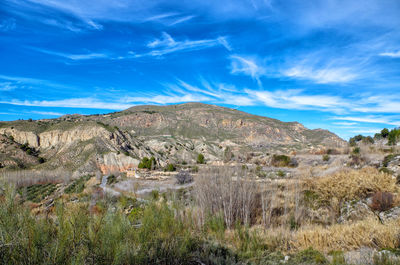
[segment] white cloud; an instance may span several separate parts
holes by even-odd
[[[169,24],[169,26],[171,26],[179,24],[190,20],[196,17],[197,16],[191,15],[187,16],[185,16],[177,19]]]
[[[0,101],[0,103],[4,104],[8,104],[22,106],[50,107],[78,108],[101,109],[110,109],[121,110],[126,109],[133,106],[132,104],[128,104],[116,102],[106,102],[93,98],[70,98],[72,99],[52,100],[54,101],[48,100],[20,100]]]
[[[343,126],[353,126],[359,124],[356,122],[333,122],[333,124]]]
[[[65,115],[65,114],[57,112],[40,111],[31,111],[28,113],[35,114],[45,115],[52,116],[60,116]]]
[[[246,56],[232,55],[231,57],[230,55],[231,63],[231,73],[234,74],[241,74],[250,76],[260,84],[261,84],[260,77],[266,74],[266,69],[257,62],[257,59]]]
[[[245,90],[248,94],[253,96],[257,101],[261,102],[265,105],[271,107],[285,109],[296,109],[305,110],[310,109],[326,111],[330,111],[338,113],[346,112],[346,110],[349,106],[349,103],[341,97],[328,95],[312,95],[306,94],[301,90],[285,90],[271,91],[249,90]]]
[[[10,82],[2,82],[4,83],[0,83],[0,91],[10,91],[16,89],[17,87],[16,85]]]
[[[392,117],[388,116],[383,116],[370,115],[366,116],[354,116],[334,117],[330,118],[334,120],[352,121],[356,122],[369,123],[386,124],[400,126],[400,120],[393,119]]]
[[[350,68],[342,67],[334,68],[336,67],[325,67],[321,69],[316,68],[312,68],[304,66],[296,66],[291,68],[284,71],[283,74],[288,77],[300,79],[308,79],[320,84],[337,83],[346,83],[353,80],[357,78],[357,74],[353,73]]]
[[[37,51],[51,55],[57,56],[65,58],[72,60],[77,60],[75,61],[82,60],[100,59],[105,58],[111,58],[108,54],[102,53],[95,53],[77,54],[73,54],[58,52],[43,49],[35,48],[31,48]]]
[[[383,129],[381,128],[359,128],[361,129],[353,130],[352,133],[358,134],[356,133],[361,134],[371,134],[378,133]]]
[[[134,57],[153,56],[160,56],[171,53],[181,51],[187,51],[204,49],[213,47],[218,46],[222,46],[229,50],[229,45],[225,39],[222,40],[221,37],[214,39],[192,40],[188,40],[188,39],[180,41],[175,40],[172,36],[165,32],[163,32],[160,38],[155,39],[147,44],[147,47],[152,49],[150,52],[142,54],[137,54],[133,53]]]
[[[387,52],[381,53],[378,55],[382,56],[396,58],[400,58],[400,50],[396,52]]]

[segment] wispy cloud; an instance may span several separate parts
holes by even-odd
[[[157,38],[147,43],[147,47],[153,50],[146,53],[140,54],[133,53],[135,57],[152,56],[162,56],[171,53],[177,52],[199,50],[218,46],[222,46],[228,50],[230,47],[226,39],[222,37],[219,37],[215,39],[190,40],[189,39],[178,41],[180,40],[175,40],[172,36],[165,32],[163,32],[160,38]]]
[[[234,74],[240,74],[247,75],[251,77],[258,82],[259,86],[261,84],[260,77],[266,74],[266,69],[257,62],[257,59],[248,56],[232,55],[230,56],[231,62],[231,73]]]
[[[77,108],[101,109],[118,110],[126,109],[132,106],[132,104],[128,104],[117,102],[107,102],[94,98],[70,98],[72,99],[52,100],[15,100],[17,99],[6,101],[0,101],[0,103],[4,104],[8,104],[20,106],[25,106],[46,107],[54,107]]]
[[[366,115],[368,116],[347,116],[337,117],[333,117],[330,119],[336,120],[351,121],[356,122],[367,123],[386,124],[398,126],[400,126],[400,117],[398,117],[394,119],[392,117],[388,116]]]
[[[42,115],[51,116],[61,116],[66,114],[63,113],[55,112],[47,111],[30,111],[29,113]]]
[[[383,129],[381,128],[361,128],[353,130],[350,132],[357,134],[357,133],[360,134],[371,134],[378,133]]]
[[[191,15],[187,16],[185,16],[177,19],[169,24],[169,26],[171,26],[179,24],[190,20],[196,17],[197,16]]]
[[[246,90],[247,93],[252,96],[257,100],[263,103],[264,105],[275,108],[288,109],[310,110],[331,111],[337,113],[341,113],[345,112],[349,107],[349,103],[341,97],[329,95],[307,94],[300,90],[286,90],[268,91],[250,90]]]
[[[5,19],[1,21],[0,22],[0,32],[5,32],[13,30],[16,28],[16,20],[13,18],[8,18],[10,19]]]
[[[382,56],[396,58],[400,58],[400,49],[399,51],[393,52],[387,52],[381,53],[378,55]]]
[[[35,78],[17,76],[3,75],[0,74],[0,80],[4,80],[7,82],[3,82],[7,85],[6,88],[10,88],[14,89],[21,88],[26,88],[27,85],[41,86],[45,86],[55,88],[71,89],[72,87],[68,85],[48,80]]]
[[[359,124],[356,122],[333,122],[333,124],[343,126],[349,127],[347,126],[353,126]]]
[[[45,49],[35,48],[31,48],[42,53],[65,58],[76,61],[82,60],[101,59],[106,58],[110,58],[110,55],[109,55],[105,53],[96,53],[76,54],[72,54],[59,52],[47,50]]]
[[[334,67],[329,67],[329,66],[321,68],[310,68],[306,66],[295,66],[283,72],[284,75],[291,78],[305,79],[313,81],[320,84],[337,83],[346,83],[353,80],[357,78],[357,74],[352,72],[351,68],[341,67],[336,68]]]
[[[17,87],[16,85],[10,82],[4,82],[0,83],[0,91],[10,91],[16,89]]]

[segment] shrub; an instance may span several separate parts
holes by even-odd
[[[286,167],[291,166],[291,161],[290,157],[289,157],[285,155],[278,155],[274,154],[271,161],[271,164],[276,167]]]
[[[394,203],[393,194],[389,192],[379,192],[381,191],[377,192],[373,195],[371,205],[370,205],[373,210],[381,212],[382,211],[386,211],[392,208]]]
[[[117,177],[115,175],[111,175],[107,177],[107,185],[110,185],[117,182]]]
[[[139,163],[138,168],[144,169],[148,169],[150,170],[154,169],[156,165],[156,161],[154,157],[151,157],[150,159],[147,157],[143,157],[141,162]]]
[[[292,256],[291,262],[294,264],[303,264],[316,265],[322,264],[320,265],[329,264],[329,262],[328,261],[323,254],[318,251],[311,248],[307,249],[302,251],[298,253],[293,257]]]
[[[323,155],[322,160],[326,162],[330,160],[330,156],[328,154],[324,154],[326,155]]]
[[[355,147],[352,151],[353,154],[359,154],[360,152],[360,148],[359,147]]]
[[[286,174],[284,171],[280,170],[277,172],[277,176],[282,177],[284,177]]]
[[[172,164],[168,164],[165,168],[164,170],[170,172],[176,171],[176,169],[174,165]]]
[[[38,161],[40,164],[45,163],[45,159],[43,157],[39,157],[38,160]]]
[[[205,164],[205,159],[203,154],[198,154],[197,160],[197,164]]]
[[[177,183],[181,185],[184,184],[189,183],[193,181],[193,178],[191,174],[187,171],[180,171],[176,176]]]

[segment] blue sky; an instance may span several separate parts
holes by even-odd
[[[308,127],[329,129],[345,139],[356,134],[370,135],[383,128],[400,126],[400,0],[307,0],[245,0],[241,1],[225,0],[215,1],[201,0],[181,1],[97,0],[2,0],[0,7],[0,120],[53,118],[65,114],[79,113],[84,114],[105,113],[141,104],[171,104],[197,101],[225,106],[286,121],[299,121]]]

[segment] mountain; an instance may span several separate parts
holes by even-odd
[[[253,156],[276,153],[303,152],[315,152],[323,149],[343,147],[346,142],[333,133],[321,129],[311,130],[296,122],[284,122],[274,119],[250,114],[229,108],[199,103],[187,103],[178,105],[158,106],[146,105],[133,107],[123,111],[100,115],[66,115],[59,118],[33,121],[22,121],[0,122],[0,135],[8,141],[1,146],[1,152],[5,154],[27,143],[34,152],[26,155],[33,161],[29,156],[44,157],[45,163],[31,163],[27,165],[39,169],[51,169],[61,167],[70,171],[89,172],[100,168],[104,171],[121,170],[137,165],[143,156],[154,156],[161,167],[169,163],[193,163],[199,153],[204,154],[207,161],[226,161],[234,158],[238,161],[245,162]],[[30,160],[24,157],[18,160],[14,157],[5,155],[0,158],[5,161],[0,163],[14,167],[21,165],[21,160]]]

